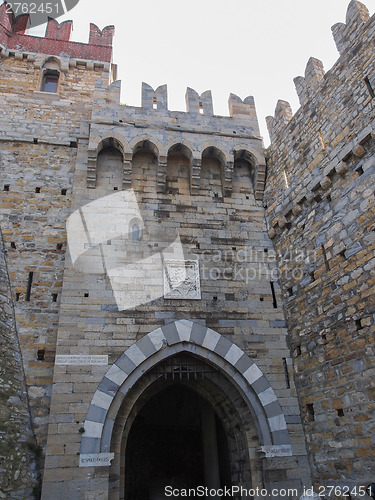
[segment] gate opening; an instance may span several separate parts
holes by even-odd
[[[148,400],[138,413],[129,432],[125,458],[125,500],[157,500],[165,498],[165,487],[170,486],[174,488],[195,488],[199,486],[217,488],[231,485],[231,473],[227,439],[224,428],[212,407],[207,401],[188,385],[189,381],[183,381],[179,373],[175,379],[168,382],[159,380],[155,383],[163,383],[163,387],[158,393]]]

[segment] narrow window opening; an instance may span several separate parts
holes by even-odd
[[[297,345],[295,348],[295,356],[298,357],[296,356],[301,356],[301,345]]]
[[[36,187],[35,189],[35,193],[40,193],[41,192],[41,188],[40,187]]]
[[[39,349],[37,352],[37,360],[40,360],[41,361],[45,359],[45,350],[43,349]]]
[[[337,413],[338,417],[344,417],[344,410],[342,408],[338,408],[340,409],[337,409]]]
[[[364,77],[366,78],[364,80],[366,85],[371,98],[375,98],[375,91],[372,86],[368,77]]]
[[[58,82],[59,78],[59,72],[54,70],[48,70],[44,73],[43,77],[42,86],[42,91],[52,93],[56,93],[57,91]]]
[[[86,298],[89,297],[89,293],[87,292],[85,293],[84,294],[85,299]]]
[[[33,272],[29,272],[28,279],[26,294],[25,301],[30,301],[31,291],[33,279]]]
[[[324,245],[321,245],[321,247],[322,251],[325,264],[326,268],[329,272],[330,269],[330,266],[328,261],[326,251]]]
[[[33,141],[34,144],[38,144],[38,138],[34,138]]]
[[[289,184],[286,172],[287,171],[283,170],[283,175],[286,188],[289,188]]]
[[[307,414],[310,420],[310,421],[314,421],[314,408],[313,404],[307,404],[306,406]]]
[[[357,331],[362,330],[363,328],[362,324],[360,319],[359,319],[355,320],[355,322]]]
[[[204,111],[202,102],[199,102],[199,112],[200,114],[204,114]]]
[[[10,186],[11,185],[8,184],[4,185],[4,186],[3,190],[8,192],[10,190]]]
[[[17,292],[15,297],[15,301],[18,302],[20,298],[20,293]]]
[[[196,243],[196,248],[199,249],[200,249],[200,244],[198,243]]]
[[[275,291],[274,282],[271,281],[270,284],[272,293],[273,301],[273,307],[276,308],[278,307],[276,295]]]
[[[153,109],[157,109],[158,107],[157,102],[157,98],[155,97],[153,97]]]
[[[139,224],[133,224],[131,227],[130,233],[130,237],[131,241],[138,241],[141,239],[142,233],[140,227],[137,225]]]
[[[289,297],[292,297],[294,295],[293,291],[293,287],[289,287],[288,289],[288,293]]]
[[[52,294],[52,300],[53,302],[57,302],[57,300],[58,294]]]
[[[290,386],[290,382],[286,358],[283,358],[283,363],[284,371],[286,386],[289,390]]]
[[[75,141],[70,141],[70,143],[69,147],[72,148],[77,148],[77,142]]]
[[[235,251],[238,249],[234,246],[233,248],[232,246],[232,250]]]
[[[63,188],[65,189],[61,189],[61,195],[66,196],[67,192],[67,189]]]
[[[60,251],[62,249],[63,245],[62,243],[57,243],[56,248],[56,250]]]
[[[315,281],[316,277],[315,279],[315,273],[316,272],[313,271],[309,272],[310,278],[311,276],[312,281]]]
[[[16,249],[16,245],[15,242],[11,242],[11,247],[12,249]]]
[[[264,248],[264,253],[268,254],[266,253],[268,253],[268,248]]]
[[[213,296],[213,301],[215,301],[215,303],[218,299],[218,297],[217,296]]]

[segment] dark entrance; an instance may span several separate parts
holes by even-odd
[[[130,430],[126,447],[125,470],[125,500],[158,500],[164,498],[164,489],[166,485],[175,488],[195,488],[199,485],[217,488],[230,485],[230,472],[228,447],[224,429],[213,409],[203,398],[186,383],[173,381],[149,400],[138,413]]]

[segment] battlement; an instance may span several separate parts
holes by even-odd
[[[230,94],[228,101],[229,116],[219,116],[214,114],[212,95],[211,90],[207,90],[200,95],[193,89],[188,87],[185,94],[186,106],[186,112],[168,110],[168,92],[166,84],[160,86],[155,90],[146,83],[142,82],[141,107],[120,105],[121,81],[116,81],[107,87],[103,82],[97,81],[94,97],[94,103],[101,106],[108,105],[108,119],[115,124],[124,123],[128,120],[141,119],[143,115],[147,115],[148,122],[162,122],[171,126],[181,127],[181,123],[185,123],[191,129],[201,126],[217,133],[227,133],[231,135],[237,135],[260,139],[260,135],[254,99],[251,95],[242,100],[234,94]],[[97,118],[103,122],[103,108]],[[92,115],[95,116],[95,109]]]
[[[15,17],[13,13],[7,13],[8,6],[4,3],[0,7],[0,49],[4,54],[8,51],[14,51],[25,53],[44,54],[89,60],[100,61],[110,63],[112,55],[112,41],[115,29],[114,26],[106,26],[102,31],[94,24],[90,24],[89,40],[87,44],[79,42],[70,41],[70,36],[73,22],[70,20],[60,23],[54,19],[49,18],[47,23],[46,32],[44,37],[38,37],[26,35],[25,32],[29,24],[29,15],[23,15]]]
[[[301,108],[308,106],[315,106],[317,102],[326,100],[328,87],[338,84],[334,77],[338,71],[342,73],[342,69],[346,64],[348,71],[353,71],[353,67],[349,67],[349,62],[356,58],[362,47],[367,41],[371,45],[374,35],[374,15],[371,19],[367,7],[357,0],[352,0],[347,8],[346,23],[337,23],[332,28],[333,37],[340,55],[339,59],[335,65],[329,72],[325,73],[322,62],[315,58],[311,57],[307,64],[304,77],[300,76],[296,77],[294,81]],[[282,140],[282,135],[286,132],[285,127],[294,117],[289,103],[285,101],[278,101],[274,117],[270,116],[266,118],[271,141]],[[362,79],[370,88],[375,89],[375,75],[369,68]],[[301,126],[305,126],[305,119],[299,111],[293,120],[293,127],[300,121]]]

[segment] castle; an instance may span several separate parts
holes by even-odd
[[[115,65],[111,63],[113,26],[101,30],[91,23],[88,44],[70,41],[71,21],[49,20],[44,38],[26,35],[27,15],[15,18],[0,5],[1,235],[0,374],[0,498],[57,500],[110,499],[142,500],[161,498],[165,485],[180,491],[202,485],[216,492],[232,487],[232,498],[241,498],[241,488],[251,493],[265,491],[273,498],[298,498],[308,487],[325,497],[365,496],[364,487],[374,481],[375,429],[374,327],[375,173],[375,20],[360,1],[350,1],[345,22],[332,27],[340,58],[326,74],[320,61],[310,58],[304,76],[294,79],[301,107],[293,117],[289,104],[279,100],[274,116],[267,119],[272,145],[264,152],[253,99],[229,96],[229,116],[214,116],[210,90],[200,95],[188,87],[186,94],[186,112],[169,111],[167,88],[142,85],[142,107],[122,106]]]

